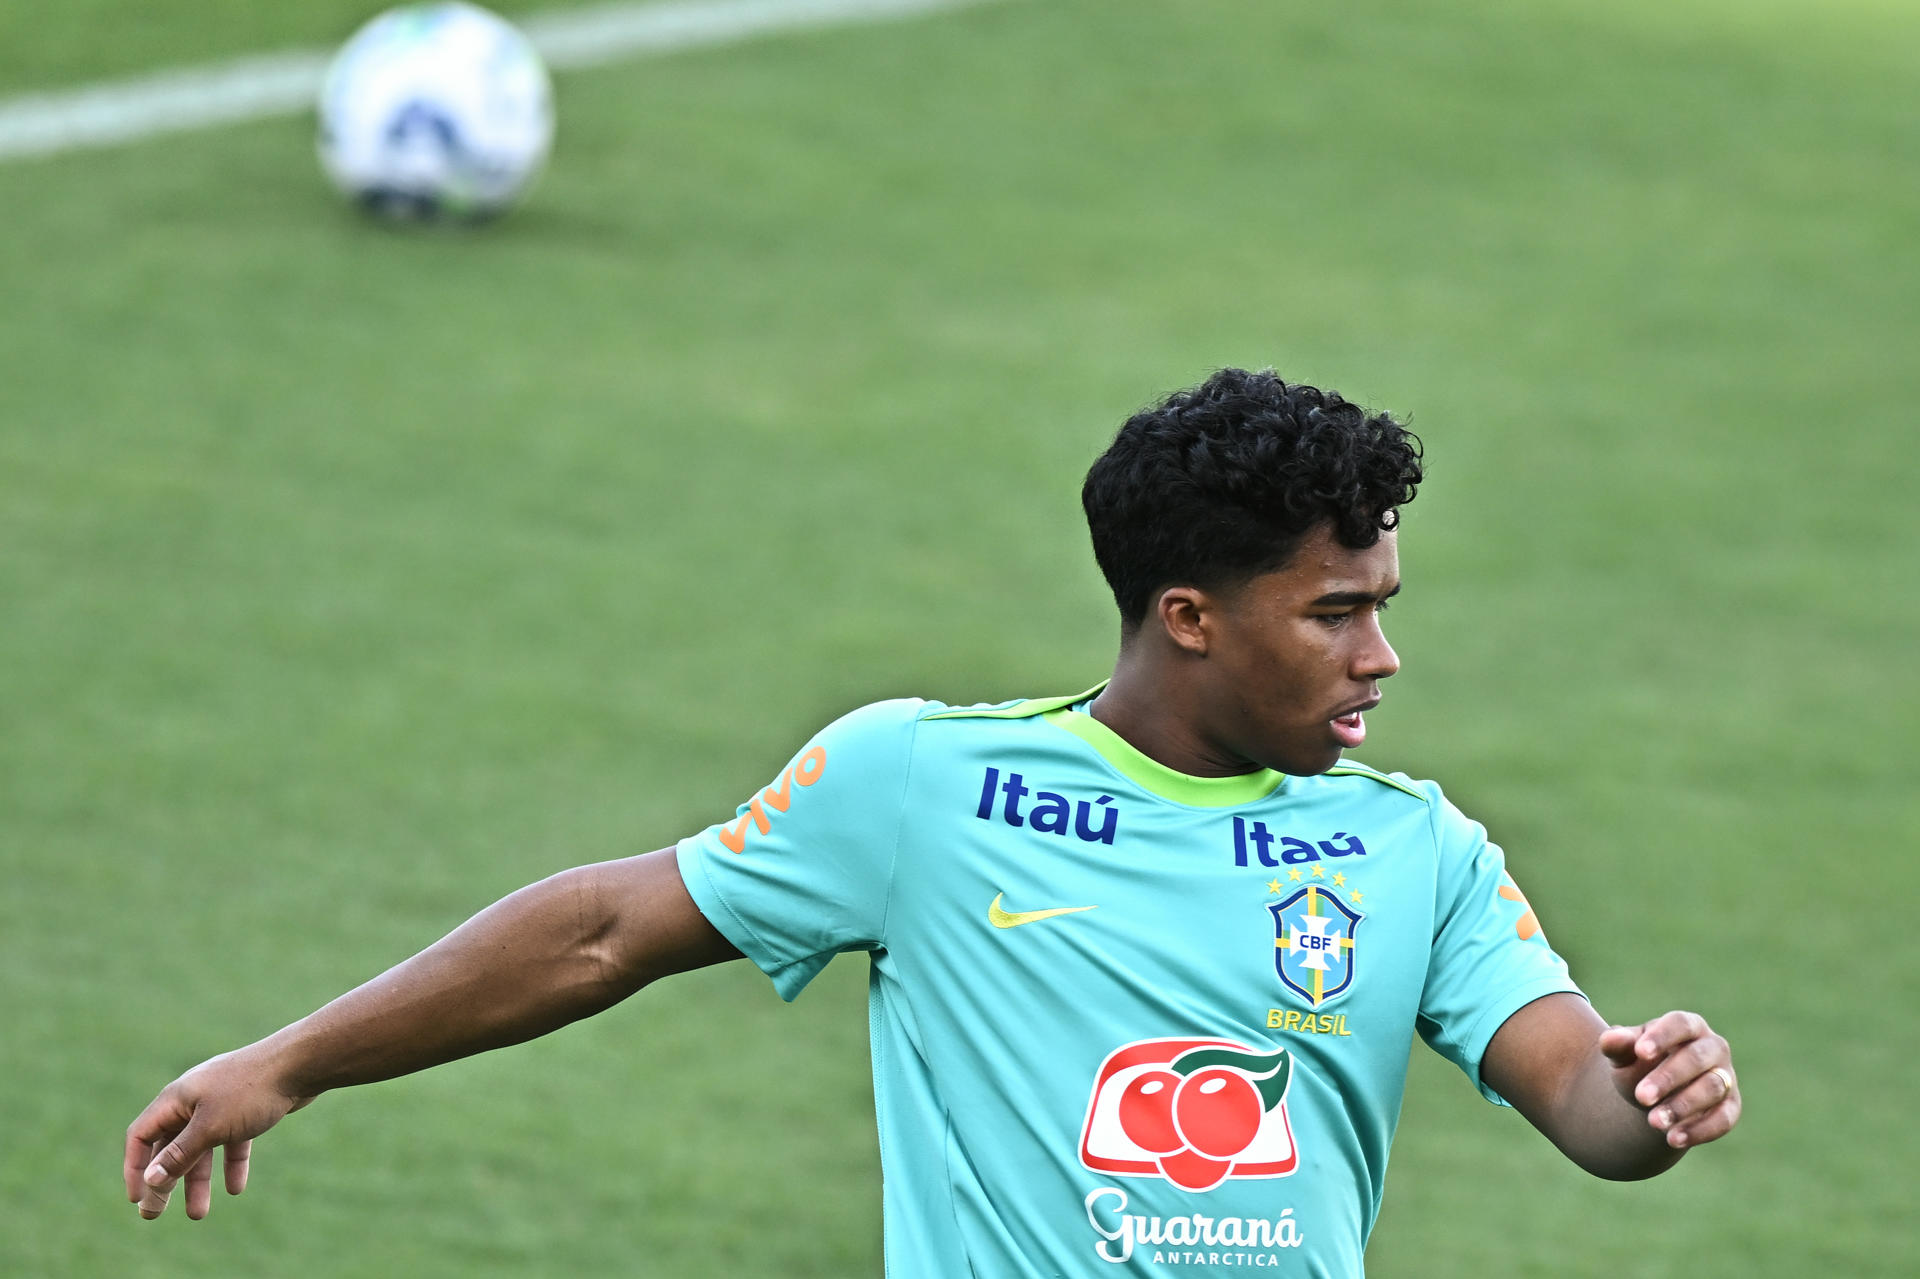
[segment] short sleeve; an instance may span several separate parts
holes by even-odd
[[[1430,786],[1439,863],[1436,891],[1435,933],[1418,1018],[1418,1030],[1430,1046],[1461,1068],[1491,1102],[1506,1104],[1481,1078],[1481,1064],[1485,1051],[1500,1026],[1517,1010],[1546,995],[1564,992],[1582,994],[1561,957],[1550,947],[1528,902],[1506,870],[1503,850],[1488,840],[1485,828],[1469,819]]]
[[[793,1000],[838,951],[881,949],[913,739],[921,701],[880,702],[853,712],[827,727],[729,819],[679,842],[676,854],[681,875],[697,907],[722,934],[771,978],[783,999]]]

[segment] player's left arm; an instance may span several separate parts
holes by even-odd
[[[1724,1137],[1739,1121],[1743,1103],[1727,1043],[1696,1012],[1676,1011],[1639,1025],[1610,1026],[1578,995],[1560,993],[1537,999],[1510,1016],[1491,1041],[1482,1061],[1482,1077],[1574,1162],[1594,1175],[1619,1181],[1652,1177],[1672,1166],[1688,1149]]]

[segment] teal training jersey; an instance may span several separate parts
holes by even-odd
[[[1296,1276],[1356,1276],[1379,1205],[1414,1030],[1479,1084],[1480,1058],[1501,1022],[1532,999],[1576,989],[1487,836],[1429,784],[1347,763],[1319,776],[1187,777],[1150,760],[1080,709],[1085,694],[989,708],[897,700],[867,706],[830,725],[734,817],[679,844],[679,869],[698,908],[792,1000],[838,951],[869,952],[872,1056],[881,1154],[887,1273],[895,1279],[1230,1275],[1251,1269]]]

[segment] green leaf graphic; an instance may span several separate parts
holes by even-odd
[[[1284,1098],[1290,1082],[1292,1064],[1290,1054],[1283,1048],[1269,1055],[1261,1055],[1224,1048],[1205,1047],[1190,1050],[1172,1061],[1169,1068],[1184,1077],[1211,1066],[1223,1066],[1243,1072],[1251,1077],[1262,1097],[1263,1111],[1272,1111]]]

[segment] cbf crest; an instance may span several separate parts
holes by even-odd
[[[1356,932],[1364,917],[1326,888],[1311,883],[1280,903],[1268,905],[1276,926],[1275,963],[1281,981],[1316,1007],[1344,993],[1352,984],[1356,962]]]

